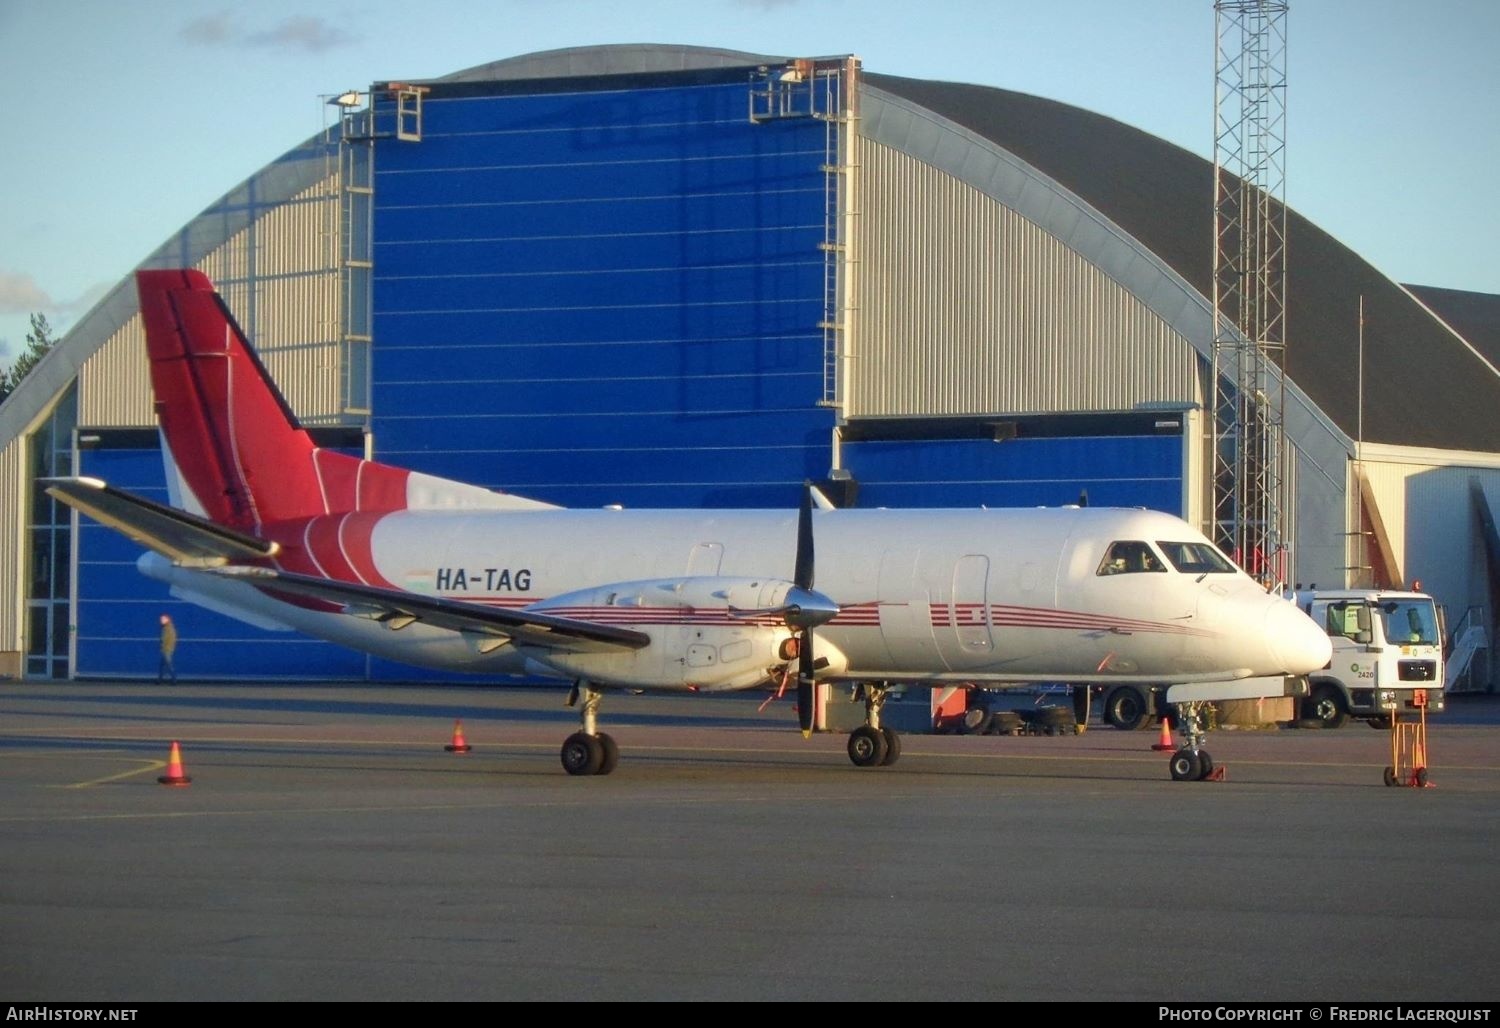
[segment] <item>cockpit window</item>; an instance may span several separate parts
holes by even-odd
[[[1158,545],[1175,568],[1184,574],[1232,574],[1235,570],[1234,565],[1216,548],[1210,544],[1199,542],[1166,542],[1158,541]]]
[[[1099,576],[1119,574],[1147,572],[1166,572],[1167,568],[1153,551],[1148,544],[1142,541],[1117,541],[1110,545],[1097,571]]]

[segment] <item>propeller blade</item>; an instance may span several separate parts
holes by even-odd
[[[812,526],[812,485],[807,481],[804,488],[798,516],[795,563],[793,581],[798,588],[805,590],[811,590],[814,584],[814,548]]]

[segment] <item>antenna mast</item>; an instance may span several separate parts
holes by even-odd
[[[1292,579],[1287,557],[1283,422],[1286,331],[1285,76],[1287,3],[1282,0],[1216,0],[1214,231],[1213,287],[1214,339],[1212,379],[1214,394],[1214,527],[1217,540],[1251,576],[1268,586]]]

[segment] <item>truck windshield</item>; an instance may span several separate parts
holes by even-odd
[[[1435,605],[1429,600],[1395,600],[1381,603],[1378,608],[1381,614],[1387,642],[1399,645],[1437,645],[1439,641]]]
[[[1220,573],[1233,573],[1235,569],[1232,563],[1210,544],[1198,542],[1168,542],[1158,541],[1157,545],[1178,571],[1187,574]]]

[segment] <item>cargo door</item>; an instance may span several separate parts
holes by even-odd
[[[918,548],[886,550],[881,557],[878,585],[879,617],[882,638],[889,656],[889,670],[894,672],[913,671],[929,671],[941,663],[934,633],[934,618],[948,619],[948,609],[931,603],[931,590],[917,579]]]

